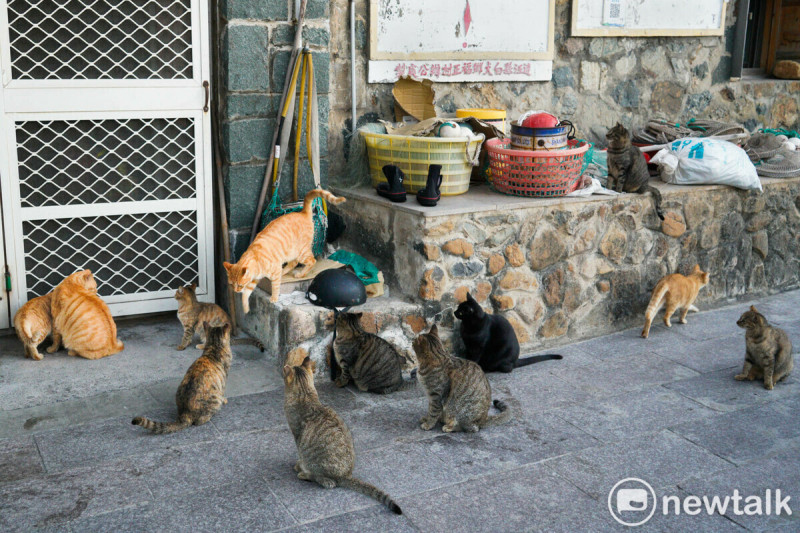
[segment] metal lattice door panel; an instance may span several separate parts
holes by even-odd
[[[213,298],[213,250],[209,106],[210,86],[202,81],[209,76],[207,3],[196,0],[46,0],[40,1],[0,0],[0,64],[3,82],[0,91],[0,153],[4,206],[10,214],[6,229],[13,280],[12,311],[31,297],[46,293],[66,275],[83,268],[92,269],[99,283],[98,289],[115,315],[175,309],[174,291],[178,284],[198,281],[198,296],[207,301]]]

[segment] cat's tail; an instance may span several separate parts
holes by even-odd
[[[337,480],[337,484],[342,487],[358,492],[376,500],[384,505],[389,509],[396,514],[401,515],[402,511],[396,502],[386,493],[372,485],[353,477],[342,479]]]
[[[265,352],[265,346],[258,340],[253,338],[247,337],[242,338],[236,338],[230,340],[230,345],[251,345],[257,347],[261,352]]]
[[[302,213],[310,218],[312,215],[312,210],[313,200],[318,197],[322,197],[329,203],[334,205],[342,203],[347,200],[343,197],[337,197],[328,191],[321,189],[314,189],[308,192],[304,198],[303,208]]]
[[[132,421],[132,425],[138,425],[156,434],[164,434],[173,433],[184,429],[188,427],[192,424],[191,420],[186,416],[180,417],[178,421],[169,423],[153,421],[145,417],[135,417]]]
[[[495,426],[504,424],[511,420],[512,417],[512,413],[508,405],[504,402],[500,400],[494,400],[493,403],[494,406],[501,414],[488,416],[485,422],[480,426],[483,427]]]
[[[664,216],[661,208],[662,198],[660,191],[652,185],[647,185],[643,188],[643,192],[651,192],[653,196],[655,208],[656,213],[660,220],[664,220]]]
[[[533,356],[525,358],[518,359],[514,364],[514,368],[518,368],[544,361],[551,360],[558,360],[563,359],[563,355],[553,354],[543,354],[541,355]]]

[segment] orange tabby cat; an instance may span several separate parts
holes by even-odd
[[[294,269],[299,262],[305,266],[296,276],[304,277],[316,262],[312,250],[314,231],[312,204],[313,198],[322,197],[334,205],[344,202],[345,198],[335,196],[326,190],[316,189],[309,192],[305,197],[302,211],[286,214],[269,223],[256,237],[236,264],[224,263],[229,281],[233,285],[235,292],[242,293],[242,306],[245,313],[249,312],[249,297],[261,278],[268,278],[272,284],[271,302],[277,302],[280,291],[281,277]]]
[[[117,338],[117,329],[108,307],[96,294],[96,282],[90,270],[84,270],[70,275],[53,290],[51,310],[53,318],[53,345],[48,351],[59,346],[62,341],[71,356],[79,356],[89,359],[97,359],[117,353],[125,347]]]
[[[31,299],[18,310],[13,321],[18,336],[24,346],[25,356],[40,361],[43,357],[38,351],[39,346],[52,331],[51,302],[52,292],[45,295]],[[48,350],[49,354],[56,350]]]
[[[641,335],[644,339],[648,337],[652,321],[664,302],[666,301],[666,307],[664,317],[664,322],[667,327],[671,327],[670,317],[678,308],[682,309],[679,321],[682,325],[687,323],[686,316],[690,310],[697,312],[698,310],[693,304],[701,288],[709,282],[709,273],[701,271],[699,265],[695,265],[689,277],[678,273],[666,276],[660,280],[653,291],[651,299],[645,314],[645,324]]]

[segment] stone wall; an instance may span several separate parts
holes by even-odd
[[[221,0],[220,10],[223,18],[221,31],[224,92],[222,106],[225,186],[230,228],[247,227],[247,233],[252,222],[277,119],[286,70],[294,35],[294,27],[291,23],[293,0]],[[320,119],[321,178],[325,184],[328,178],[328,130],[330,73],[330,58],[329,9],[328,0],[309,0],[303,38],[313,55]],[[300,194],[313,187],[313,180],[305,159],[306,148],[304,141],[301,146],[303,161],[299,178]],[[285,164],[281,182],[282,198],[291,199],[291,160]],[[287,152],[293,155],[293,143]]]
[[[641,323],[652,289],[662,276],[675,272],[687,273],[695,263],[711,273],[711,282],[699,293],[698,306],[706,309],[741,297],[788,290],[800,285],[800,178],[785,180],[763,180],[764,192],[760,194],[719,186],[685,187],[657,184],[664,197],[665,223],[655,216],[651,196],[626,195],[610,200],[606,198],[525,201],[519,199],[498,210],[424,216],[395,208],[369,191],[339,191],[353,200],[338,206],[351,228],[341,245],[372,258],[385,273],[393,296],[420,304],[426,319],[456,306],[469,290],[487,310],[507,317],[527,349],[600,335]],[[444,326],[453,326],[452,312],[444,312]],[[447,198],[451,210],[457,199]]]
[[[439,112],[452,113],[458,108],[484,107],[506,109],[512,118],[529,109],[546,109],[574,122],[581,137],[603,145],[605,131],[618,120],[627,126],[641,126],[649,118],[659,115],[683,121],[692,117],[736,121],[752,130],[758,127],[797,126],[800,100],[800,82],[773,80],[751,81],[730,81],[731,53],[734,43],[734,28],[739,2],[729,2],[724,37],[648,38],[570,38],[571,0],[556,0],[554,72],[552,82],[434,83]],[[347,2],[331,1],[331,103],[329,143],[332,179],[342,172],[345,162],[346,132],[350,130],[349,25]],[[366,84],[368,1],[358,0],[357,20],[358,123],[393,116],[392,84]]]

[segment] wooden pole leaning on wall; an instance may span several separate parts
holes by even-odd
[[[272,168],[275,163],[275,148],[279,141],[279,137],[281,134],[282,124],[279,124],[274,133],[269,153],[268,161],[263,179],[256,210],[254,217],[249,243],[252,243],[258,231],[263,210],[266,198],[271,195],[272,179]],[[288,64],[284,82],[283,92],[280,103],[279,109],[283,109],[286,104],[287,98],[294,98],[294,91],[289,95],[289,88],[296,63],[299,59],[302,46],[302,33],[303,25],[306,9],[307,0],[300,0],[300,4],[299,13],[295,22],[295,36],[293,46]]]
[[[221,80],[222,67],[219,54],[221,42],[219,29],[220,24],[219,1],[211,0],[211,5],[212,73],[214,100],[211,106],[212,120],[212,128],[217,192],[220,223],[219,227],[222,251],[224,261],[230,262],[232,258],[223,177],[221,139],[221,123],[219,107],[222,101],[221,89],[222,85]],[[238,326],[236,314],[234,291],[230,283],[226,283],[227,303],[232,327],[231,335],[238,335]]]

